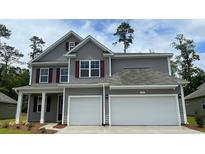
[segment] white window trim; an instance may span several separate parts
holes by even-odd
[[[75,43],[76,42],[70,42],[69,43],[69,52],[71,49],[71,45],[73,43],[74,45],[73,47],[72,45],[73,48],[72,49],[75,47]]]
[[[65,76],[64,74],[65,77],[67,74],[67,81],[61,81],[61,70],[63,69],[67,69],[68,71],[68,68],[66,67],[61,67],[60,70],[60,83],[67,83],[68,81],[68,72]]]
[[[80,60],[79,73],[79,77],[82,78],[91,78],[100,77],[101,68],[100,64],[101,66],[100,61],[101,60]],[[84,61],[88,61],[89,62],[89,66],[88,70],[89,72],[89,76],[87,77],[82,77],[81,74],[81,62],[83,62]],[[91,62],[93,61],[98,61],[99,63],[99,75],[97,76],[91,76],[91,70],[98,70],[96,69],[98,68],[94,68],[92,69],[91,66]],[[86,68],[86,70],[87,70],[87,69]]]
[[[40,68],[39,83],[48,83],[49,77],[49,68]],[[41,79],[41,75],[42,77],[41,73],[42,69],[47,69],[48,71],[47,77],[47,81],[46,82],[42,82]],[[47,75],[42,75],[45,76]]]

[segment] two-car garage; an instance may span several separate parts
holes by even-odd
[[[129,95],[125,96],[119,95],[111,95],[110,98],[109,106],[110,110],[110,125],[180,125],[180,121],[178,104],[177,100],[176,95],[145,95],[147,96],[141,95]]]
[[[173,94],[174,95],[167,95],[110,95],[108,101],[107,105],[108,105],[109,112],[104,112],[109,114],[109,124],[112,125],[180,125],[180,119],[177,95]],[[91,96],[70,96],[68,100],[68,124],[71,125],[102,125],[103,114],[103,108],[102,97],[97,95]]]

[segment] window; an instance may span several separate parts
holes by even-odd
[[[205,111],[205,100],[202,100],[202,107]]]
[[[94,77],[99,77],[99,68],[100,70],[99,65],[100,67],[99,61],[91,61],[91,76]]]
[[[47,68],[41,68],[40,71],[40,83],[48,83],[48,75],[49,69]]]
[[[89,77],[89,61],[81,61],[80,64],[80,76],[83,77]]]
[[[100,61],[98,60],[83,60],[81,61],[80,62],[80,77],[99,77],[100,73]]]
[[[38,96],[37,105],[37,110],[35,111],[40,112],[41,112],[41,108],[42,98],[41,96]]]
[[[73,49],[75,46],[75,42],[69,42],[69,50]]]
[[[68,78],[68,69],[66,68],[60,68],[60,82],[67,82]]]
[[[42,96],[38,96],[37,103],[37,110],[35,111],[40,112],[41,112],[42,102]],[[48,112],[46,110],[47,106],[47,102],[45,102],[45,112]]]

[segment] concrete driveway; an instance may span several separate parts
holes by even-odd
[[[57,134],[201,134],[201,132],[194,130],[188,128],[183,126],[116,126],[108,127],[110,126],[105,127],[101,126],[69,126],[58,130]]]

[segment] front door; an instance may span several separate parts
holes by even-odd
[[[58,121],[62,121],[62,113],[63,99],[63,95],[59,95],[58,102]]]

